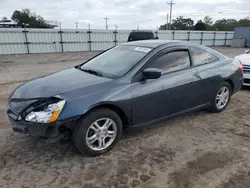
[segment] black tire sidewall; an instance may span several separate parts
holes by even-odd
[[[213,111],[217,112],[221,112],[225,110],[227,107],[230,101],[232,93],[231,85],[227,82],[224,82],[221,86],[217,91],[213,99]],[[223,108],[219,109],[216,104],[216,98],[218,93],[222,87],[227,87],[229,91],[229,98],[227,102],[227,103]]]
[[[85,153],[91,156],[95,156],[100,155],[109,151],[117,142],[120,138],[122,131],[122,122],[120,118],[117,113],[109,109],[101,108],[102,109],[97,109],[92,111],[78,121],[77,124],[76,128],[73,133],[73,139],[76,147],[80,152],[85,154]],[[107,148],[103,150],[99,151],[95,151],[88,147],[88,146],[86,142],[86,136],[88,129],[94,121],[95,121],[100,118],[104,118],[105,117],[112,119],[116,124],[117,126],[117,134],[115,139],[111,145]]]

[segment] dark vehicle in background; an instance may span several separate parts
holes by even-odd
[[[130,34],[128,38],[128,42],[136,41],[141,40],[149,40],[158,39],[158,37],[154,35],[153,31],[149,30],[133,30]]]
[[[72,134],[75,145],[81,152],[93,155],[100,155],[111,149],[119,139],[124,128],[135,126],[149,125],[177,115],[196,110],[207,108],[213,112],[221,112],[227,107],[231,96],[241,88],[243,80],[242,66],[238,60],[227,57],[207,47],[185,42],[173,41],[149,40],[126,43],[106,51],[78,66],[30,81],[18,87],[11,93],[7,106],[7,113],[15,131],[38,137],[58,139],[68,132]]]

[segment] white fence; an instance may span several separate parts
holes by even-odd
[[[61,30],[53,29],[19,29],[0,29],[0,54],[15,54],[38,53],[65,52],[90,51],[100,50],[104,50],[121,43],[127,42],[128,37],[131,31],[132,30],[81,30],[65,29]],[[205,45],[209,46],[222,45],[231,45],[232,39],[235,32],[207,31],[164,31],[160,30],[155,32],[155,35],[164,40],[183,40]]]

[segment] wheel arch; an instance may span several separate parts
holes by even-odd
[[[234,91],[234,86],[235,88],[234,83],[232,80],[228,79],[226,79],[225,82],[228,82],[230,84],[232,91],[233,93]]]
[[[102,103],[104,104],[99,104],[92,107],[85,113],[81,116],[85,116],[89,113],[95,110],[102,108],[106,108],[111,110],[117,113],[119,117],[120,117],[124,128],[125,127],[126,127],[130,125],[131,123],[129,118],[126,114],[122,108],[115,104],[111,103]]]

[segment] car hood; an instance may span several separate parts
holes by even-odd
[[[243,65],[250,65],[250,54],[243,54],[235,57],[240,60]]]
[[[59,95],[65,98],[77,97],[77,95],[82,95],[88,94],[92,92],[96,92],[96,88],[104,90],[108,84],[114,80],[107,78],[101,77],[87,73],[75,68],[71,68],[66,70],[62,71],[46,76],[35,79],[24,84],[18,87],[11,95],[11,99],[16,98],[14,99],[19,99],[44,98],[51,97]]]

